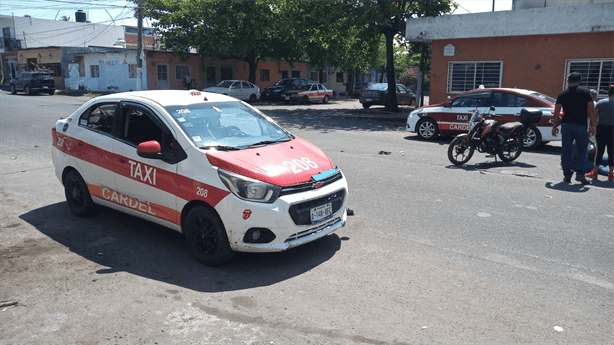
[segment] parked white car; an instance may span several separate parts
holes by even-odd
[[[257,86],[247,81],[237,80],[224,80],[214,87],[210,87],[203,89],[203,91],[227,95],[235,98],[251,102],[254,102],[260,99],[260,88]]]

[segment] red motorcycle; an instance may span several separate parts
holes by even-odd
[[[481,114],[477,108],[472,111],[472,116],[469,122],[469,133],[458,135],[450,144],[448,150],[448,157],[451,162],[456,165],[462,165],[469,161],[476,149],[480,152],[490,154],[497,156],[504,162],[511,162],[518,158],[522,151],[527,130],[530,125],[540,122],[543,115],[541,110],[529,108],[522,108],[520,115],[520,122],[511,122],[502,125],[497,121],[494,118],[503,116],[495,114],[495,107],[491,105],[489,114]]]

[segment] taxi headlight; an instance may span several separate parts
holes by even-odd
[[[257,202],[268,203],[273,203],[278,198],[281,191],[281,187],[229,172],[222,169],[218,169],[218,174],[221,180],[232,193],[241,199]]]

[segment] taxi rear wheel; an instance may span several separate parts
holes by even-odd
[[[87,185],[78,172],[74,171],[70,171],[65,177],[64,180],[65,196],[70,209],[76,216],[84,217],[92,215],[95,207],[88,189]]]
[[[208,266],[217,266],[223,264],[231,259],[234,254],[230,247],[225,228],[219,216],[212,210],[202,206],[196,206],[189,211],[185,219],[183,230],[192,255],[199,261]]]

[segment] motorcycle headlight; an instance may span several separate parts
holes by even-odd
[[[281,187],[229,172],[222,169],[218,169],[218,174],[221,180],[234,195],[241,199],[249,201],[267,203],[273,203],[278,198],[281,191]]]

